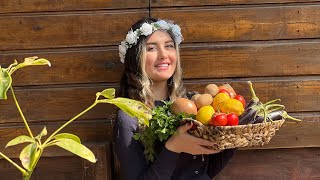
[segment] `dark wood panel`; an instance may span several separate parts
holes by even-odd
[[[320,5],[304,5],[296,6],[284,5],[282,6],[267,6],[233,7],[212,7],[198,8],[194,7],[190,8],[160,9],[155,8],[151,13],[152,17],[157,17],[165,19],[172,19],[176,22],[181,25],[182,33],[185,38],[185,42],[206,42],[229,41],[269,40],[282,39],[318,38],[320,33],[320,22],[319,18],[320,12]]]
[[[320,165],[319,161],[320,155],[320,148],[303,148],[299,149],[285,149],[263,150],[257,150],[237,151],[234,157],[226,167],[215,179],[218,180],[247,179],[262,180],[278,179],[285,180],[320,179],[320,170],[319,172]]]
[[[73,122],[60,132],[71,133],[77,135],[81,140],[82,144],[88,145],[88,147],[94,143],[107,144],[112,141],[112,127],[113,125],[104,121],[93,121],[89,122]],[[26,144],[19,145],[11,147],[5,148],[5,145],[11,140],[21,135],[29,135],[25,128],[22,124],[17,126],[7,125],[6,127],[2,126],[0,129],[0,152],[4,153],[9,157],[18,157],[21,151]],[[34,135],[34,136],[40,133],[43,128],[46,127],[48,131],[48,136],[43,137],[43,141],[62,125],[62,123],[49,123],[45,124],[30,125],[30,127]],[[49,148],[45,149],[43,156],[48,156],[52,157],[59,156],[71,156],[72,154],[65,150],[54,146]]]
[[[140,0],[116,0],[118,1],[110,0],[84,0],[62,1],[40,0],[11,0],[9,1],[0,1],[0,13],[24,12],[52,11],[59,11],[82,10],[94,10],[109,9],[132,8],[148,8],[148,1]]]
[[[56,179],[63,180],[72,180],[70,179],[79,180],[83,180],[84,169],[82,166],[82,160],[79,158],[74,156],[72,157],[64,157],[56,158],[48,157],[40,159],[39,163],[32,176],[31,180],[58,180]],[[13,166],[5,160],[1,159],[0,162],[0,167],[1,179],[6,180],[4,179],[17,180],[21,180],[22,177],[19,171]],[[13,159],[16,163],[20,164],[19,159]]]
[[[263,146],[262,149],[266,149],[271,148],[271,149],[278,148],[290,148],[313,147],[320,147],[320,113],[315,113],[317,114],[293,114],[293,116],[299,118],[303,120],[302,122],[298,123],[288,120],[287,120],[276,134],[267,145]]]
[[[320,113],[304,113],[302,114],[290,114],[303,120],[301,123],[294,123],[288,120],[281,128],[276,134],[270,142],[270,143],[262,147],[262,149],[279,148],[287,148],[310,147],[320,147],[319,135],[320,135]],[[80,137],[81,141],[85,144],[95,142],[103,143],[112,141],[112,133],[113,123],[102,121],[89,121],[87,122],[75,122],[66,128],[61,132],[66,132],[75,134]],[[5,127],[3,126],[0,130],[0,142],[2,142],[0,146],[0,151],[6,154],[11,157],[16,157],[19,153],[24,145],[15,146],[14,148],[10,147],[6,149],[4,148],[7,142],[16,137],[23,134],[27,135],[28,133],[22,125],[16,126],[8,125]],[[58,125],[63,123],[51,123],[44,125],[32,125],[31,128],[35,136],[37,134],[46,126],[48,130],[48,134],[52,134],[59,126]],[[44,156],[59,156],[63,155],[66,156],[71,154],[59,148],[51,147],[45,150]],[[259,147],[255,147],[251,149],[259,149]]]
[[[225,79],[215,80],[217,79],[198,81],[186,81],[186,86],[188,90],[194,90],[203,93],[204,87],[210,83],[215,83],[219,85],[223,83],[230,83],[238,93],[244,96],[248,101],[251,97],[248,85],[245,81],[250,80],[253,82],[256,93],[262,102],[278,98],[282,100],[281,104],[285,105],[287,111],[292,112],[315,111],[319,111],[320,85],[319,77],[299,77],[291,78],[286,78],[242,79],[230,80],[232,79]],[[95,93],[108,87],[106,86],[89,85],[91,86],[75,87],[47,87],[47,89],[38,88],[20,89],[20,88],[16,90],[16,95],[25,115],[30,122],[49,121],[58,121],[70,119],[91,105],[94,101],[95,97]],[[20,117],[14,103],[10,93],[9,92],[7,101],[0,101],[0,123],[21,122]],[[98,104],[98,105],[82,117],[78,119],[102,119],[110,117],[115,111],[115,106],[107,104]]]
[[[242,77],[267,76],[307,75],[311,75],[320,74],[320,59],[316,57],[320,57],[320,47],[317,41],[279,41],[277,42],[239,43],[200,44],[198,45],[191,45],[181,48],[181,56],[185,79],[204,78]]]
[[[307,111],[319,111],[318,106],[319,108],[320,96],[320,84],[319,77],[289,77],[287,78],[259,78],[237,79],[209,80],[187,81],[186,84],[187,89],[197,91],[203,93],[205,86],[210,83],[216,83],[217,85],[221,85],[224,83],[228,83],[235,89],[237,93],[243,95],[248,102],[251,98],[251,94],[246,81],[251,80],[257,96],[260,98],[261,102],[267,102],[274,99],[281,98],[281,104],[286,105],[286,110],[290,112]]]
[[[230,0],[218,0],[214,1],[210,0],[187,0],[189,1],[183,0],[151,0],[151,7],[166,7],[185,6],[190,6],[219,5],[242,5],[247,4],[245,5],[254,4],[260,4],[279,3],[287,3],[306,2],[316,2],[313,0],[265,0],[261,1],[251,0],[236,0],[238,1]]]
[[[30,49],[68,47],[91,46],[118,45],[125,37],[126,33],[132,24],[139,19],[145,16],[148,16],[148,12],[144,8],[139,10],[129,11],[119,11],[115,12],[111,11],[94,12],[64,13],[33,14],[27,15],[5,16],[0,16],[0,50],[21,49]]]
[[[78,114],[87,108],[94,103],[96,97],[95,93],[101,91],[107,87],[100,86],[90,85],[86,87],[70,87],[66,88],[62,87],[47,87],[47,89],[18,89],[14,91],[21,107],[28,121],[32,122],[37,121],[45,122],[46,121],[62,121],[70,119]],[[0,123],[21,122],[21,118],[16,108],[12,97],[10,92],[7,101],[0,101]],[[110,117],[114,111],[115,107],[111,105],[107,104],[98,104],[98,105],[82,116],[78,119],[106,119]]]
[[[45,179],[52,180],[56,179],[63,180],[68,180],[72,179],[79,180],[81,179],[86,180],[111,180],[111,175],[110,168],[111,170],[110,158],[106,157],[110,151],[110,144],[94,144],[87,146],[95,155],[98,161],[96,163],[92,163],[79,157],[72,155],[68,156],[42,157],[39,162],[32,176],[32,180],[41,180]],[[21,180],[20,172],[5,160],[1,159],[0,162],[0,171],[2,179],[14,179]],[[21,164],[19,159],[13,159],[17,164]],[[91,174],[94,172],[96,174]]]
[[[305,75],[313,75],[320,74],[320,60],[316,57],[320,57],[320,46],[319,41],[276,41],[278,42],[236,43],[194,44],[188,44],[181,47],[181,56],[185,79],[204,78],[243,77],[270,76]],[[28,51],[8,52],[0,53],[0,60],[2,67],[6,67],[16,59],[22,62],[24,57],[35,56],[44,57],[51,61],[52,67],[37,67],[21,69],[14,74],[14,85],[26,85],[55,84],[76,83],[87,83],[118,82],[123,72],[123,64],[119,62],[118,49],[104,47],[102,48],[81,48],[46,51]]]
[[[2,67],[8,67],[16,58],[19,62],[23,62],[23,59],[27,57],[34,56],[42,57],[48,59],[51,63],[52,67],[33,67],[20,69],[13,74],[14,85],[29,85],[52,84],[61,84],[84,83],[95,83],[116,82],[120,80],[124,66],[119,60],[118,49],[104,47],[102,48],[89,48],[91,49],[83,48],[46,51],[28,51],[12,52],[0,53],[0,61]]]

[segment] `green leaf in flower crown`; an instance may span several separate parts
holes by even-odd
[[[76,142],[81,144],[80,138],[77,136],[73,134],[67,133],[61,133],[54,136],[55,140],[56,139],[66,138],[64,139],[70,139],[76,141]]]
[[[43,58],[39,58],[35,56],[33,57],[31,57],[25,58],[23,63],[20,63],[15,66],[12,67],[9,72],[11,74],[18,69],[28,66],[39,65],[46,65],[51,66],[51,63],[47,60]]]
[[[113,104],[120,108],[122,110],[129,115],[133,117],[137,117],[139,123],[142,124],[149,126],[149,121],[152,117],[152,110],[144,104],[141,102],[136,100],[125,98],[117,97],[119,98],[112,99],[108,99],[98,100],[98,102],[103,103],[108,103]]]
[[[37,152],[37,145],[36,143],[32,143],[27,146],[21,151],[20,156],[19,158],[24,168],[28,170],[29,171],[31,170],[32,166],[36,159],[38,155],[39,157],[39,152]]]
[[[22,136],[19,136],[13,139],[7,143],[6,148],[10,146],[13,146],[19,144],[28,142],[33,143],[36,141],[34,139],[30,137],[25,135],[20,135]]]
[[[113,99],[115,96],[115,89],[113,88],[109,88],[104,90],[101,92],[99,92],[95,95],[98,97],[101,95],[108,99]]]
[[[64,138],[57,139],[57,142],[55,142],[55,146],[56,145],[75,154],[85,159],[86,159],[91,162],[95,163],[96,161],[96,159],[94,155],[88,148],[81,144],[73,140],[65,138]]]
[[[8,73],[7,69],[5,69],[1,68],[1,65],[0,68],[0,99],[7,99],[7,92],[10,87],[12,83],[12,79],[10,74]]]

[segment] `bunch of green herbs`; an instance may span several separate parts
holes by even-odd
[[[186,115],[182,113],[178,115],[174,115],[171,111],[171,107],[172,103],[171,101],[163,101],[164,105],[156,107],[152,109],[152,117],[149,121],[149,126],[144,126],[140,132],[134,134],[134,139],[141,141],[144,146],[144,153],[146,158],[148,162],[153,162],[157,153],[155,148],[157,143],[162,143],[169,139],[171,135],[173,135],[178,127],[181,125],[181,120],[184,118],[194,118],[193,115]]]

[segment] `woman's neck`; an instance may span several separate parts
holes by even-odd
[[[168,86],[166,81],[162,82],[154,82],[154,83],[152,87],[152,91],[153,90],[155,96],[155,100],[164,100],[168,98]]]

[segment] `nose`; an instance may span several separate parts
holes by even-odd
[[[158,53],[158,57],[160,60],[164,60],[167,59],[168,55],[167,50],[164,48],[159,48]]]

